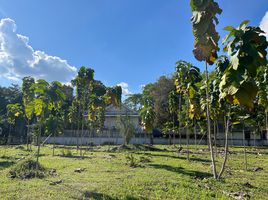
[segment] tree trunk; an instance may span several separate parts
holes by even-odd
[[[218,179],[220,179],[225,169],[226,164],[227,160],[228,152],[228,140],[229,124],[229,115],[228,117],[225,124],[225,143],[224,156],[224,160],[220,171],[218,175]]]
[[[213,123],[214,137],[214,142],[215,152],[215,156],[216,158],[218,153],[217,150],[217,133],[216,126],[216,122],[214,119]]]
[[[12,128],[10,123],[9,128],[9,130],[7,140],[7,145],[10,145],[11,141],[11,128]]]
[[[189,133],[188,126],[186,130],[187,144],[187,160],[189,161],[190,160],[189,155]]]
[[[53,132],[53,157],[55,154],[55,134]]]
[[[196,124],[196,120],[194,120],[194,130],[195,144],[195,149],[197,149],[197,135]]]
[[[172,143],[171,138],[171,134],[169,132],[169,145],[173,144]]]
[[[212,165],[213,176],[216,180],[217,176],[216,167],[215,163],[213,147],[212,148],[211,133],[210,116],[210,106],[209,89],[209,82],[208,71],[207,62],[205,62],[206,66],[206,97],[206,104],[207,119],[208,139],[210,152]]]
[[[150,133],[150,144],[153,145],[154,145],[153,138],[153,133]]]
[[[37,136],[37,147],[38,145],[37,154],[37,160],[36,158],[37,164],[39,163],[40,150],[41,146],[40,138],[42,130],[41,127],[42,129],[41,125],[42,127],[41,122],[41,121],[40,119],[39,132]],[[36,171],[38,169],[38,165],[37,165],[36,166]]]
[[[179,106],[178,121],[178,126],[179,140],[179,145],[181,148],[181,105],[182,97],[180,93],[179,100]],[[173,136],[174,138],[173,144],[175,145],[175,136]]]
[[[83,152],[82,151],[82,138],[84,130],[84,120],[82,119],[81,131],[80,136],[80,156],[82,157]],[[83,116],[82,115],[82,117],[83,117]]]
[[[29,119],[27,122],[27,134],[26,139],[27,151],[29,151]]]
[[[172,131],[173,135],[173,139],[174,139],[173,143],[175,146],[175,129],[174,131],[175,127],[175,116],[173,112],[173,127]]]
[[[266,134],[266,139],[268,139],[268,114],[266,111],[265,114],[265,120]]]
[[[245,138],[245,128],[244,119],[242,122],[243,130],[242,128],[243,132],[243,139],[244,153],[244,165],[246,172],[247,170],[247,157],[246,153]]]
[[[254,131],[253,133],[254,139],[254,148],[256,148],[256,133],[258,132]]]

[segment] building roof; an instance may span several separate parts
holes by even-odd
[[[105,116],[122,116],[126,115],[134,117],[139,117],[139,113],[135,111],[134,111],[126,106],[125,104],[122,104],[121,107],[116,107],[112,105],[107,106],[105,113]]]

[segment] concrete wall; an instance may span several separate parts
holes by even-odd
[[[83,145],[87,145],[92,144],[96,145],[109,144],[107,143],[114,144],[123,144],[124,142],[123,138],[119,137],[118,138],[100,137],[95,137],[91,138],[87,137],[83,137],[78,139],[78,143]],[[53,143],[67,145],[76,145],[77,143],[77,138],[75,137],[56,137],[54,138],[52,137],[48,139],[46,143]],[[254,145],[254,140],[245,140],[245,145],[250,146],[268,146],[268,140],[255,140],[255,144]],[[135,137],[131,139],[130,143],[133,144],[149,144],[150,142],[149,136],[148,138],[140,137]],[[167,138],[154,138],[154,144],[169,144],[169,139]],[[237,139],[232,139],[234,140],[229,139],[229,145],[243,146],[243,140]],[[197,140],[198,145],[199,144],[206,145],[208,141],[204,140]],[[218,141],[217,139],[217,144],[222,145],[223,147],[225,140],[221,139],[220,139]],[[194,139],[190,139],[189,142],[191,144],[195,144],[195,143]],[[186,139],[182,139],[181,142],[182,144],[186,144]],[[176,139],[174,143],[179,144],[179,139]],[[45,137],[43,137],[42,140],[45,140]]]

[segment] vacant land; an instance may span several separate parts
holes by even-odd
[[[154,148],[147,146],[140,145],[121,148],[113,146],[92,147],[84,149],[84,159],[80,158],[79,153],[75,147],[68,147],[58,146],[55,151],[56,156],[52,156],[52,146],[42,147],[41,152],[40,163],[48,169],[48,174],[42,179],[35,178],[22,180],[17,178],[10,178],[9,171],[15,167],[19,162],[32,156],[35,151],[26,151],[26,146],[18,146],[0,147],[0,199],[118,199],[231,199],[235,196],[253,199],[268,199],[268,148],[248,148],[248,171],[244,171],[244,161],[243,148],[231,147],[227,167],[222,181],[215,181],[211,176],[209,153],[206,146],[198,146],[197,150],[195,146],[191,146],[191,160],[187,162],[185,149],[179,154],[174,146],[154,146]],[[219,150],[217,157],[217,166],[222,160],[222,152]]]

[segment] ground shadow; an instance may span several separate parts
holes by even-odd
[[[109,196],[109,195],[101,193],[89,191],[84,191],[82,195],[82,199],[89,199],[102,200],[106,199],[104,200],[119,200],[119,198]],[[139,200],[140,198],[133,197],[129,195],[124,198],[124,199],[129,200]]]
[[[15,164],[15,162],[13,161],[0,161],[0,170],[2,170],[11,166]]]
[[[184,157],[172,155],[162,154],[155,154],[149,153],[135,152],[135,154],[141,154],[149,156],[160,157],[172,158],[177,159],[185,160],[188,158]],[[212,161],[208,159],[207,159],[192,157],[191,156],[190,161],[206,162],[208,162],[208,163]]]
[[[163,169],[169,171],[178,173],[186,175],[191,177],[198,178],[207,178],[212,177],[212,174],[205,172],[198,171],[192,170],[186,170],[185,168],[181,167],[174,167],[169,165],[155,164],[150,164],[148,165],[157,169]]]

